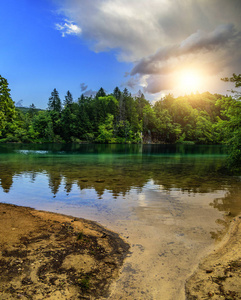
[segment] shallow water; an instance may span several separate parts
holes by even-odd
[[[235,216],[241,209],[241,197],[240,178],[223,175],[219,171],[226,156],[224,147],[215,146],[130,145],[24,145],[0,145],[0,198],[2,202],[28,206],[38,209],[62,213],[94,220],[122,235],[131,244],[131,252],[124,265],[119,279],[113,286],[111,299],[185,299],[184,282],[197,265],[200,258],[214,247],[224,234],[230,220],[227,215]]]

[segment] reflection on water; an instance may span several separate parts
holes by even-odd
[[[129,291],[125,284],[127,280],[134,290],[136,299],[159,299],[159,292],[163,293],[165,299],[184,299],[183,283],[190,272],[190,266],[197,264],[197,260],[212,243],[212,239],[218,240],[223,233],[228,221],[224,214],[234,216],[241,212],[241,186],[239,177],[226,176],[219,171],[225,158],[225,148],[216,146],[123,145],[0,145],[0,198],[2,202],[29,206],[39,209],[56,211],[92,219],[98,221],[128,238],[133,250],[133,254],[124,267],[121,277],[117,284],[115,299],[128,299]],[[152,281],[148,276],[151,269]]]
[[[1,185],[5,193],[9,191],[13,183],[13,177],[29,174],[33,182],[38,174],[45,174],[49,179],[49,185],[54,195],[57,194],[60,186],[64,182],[66,190],[70,192],[73,184],[77,184],[81,190],[87,188],[94,188],[100,196],[107,190],[111,191],[114,195],[124,194],[132,188],[141,188],[151,179],[157,184],[162,186],[167,191],[173,188],[176,188],[194,193],[211,191],[221,187],[226,187],[234,179],[226,177],[222,177],[217,171],[220,167],[224,156],[220,147],[186,147],[148,145],[140,146],[141,145],[128,146],[112,145],[108,147],[105,145],[84,145],[80,148],[70,151],[59,149],[54,145],[52,150],[16,149],[10,147],[0,148],[1,178]],[[116,149],[112,146],[118,146]]]
[[[194,197],[198,194],[209,194],[217,192],[222,196],[213,200],[210,205],[233,216],[240,213],[241,208],[240,197],[241,193],[240,178],[224,175],[219,171],[225,158],[225,148],[217,146],[151,145],[58,145],[48,144],[44,145],[5,145],[0,147],[0,179],[2,191],[10,195],[0,193],[1,199],[7,202],[16,203],[17,197],[22,205],[27,205],[39,208],[39,203],[49,202],[52,197],[61,202],[75,203],[79,206],[88,204],[98,207],[99,211],[105,208],[108,202],[108,207],[119,206],[110,199],[124,198],[128,194],[138,194],[137,199],[143,199],[133,205],[150,207],[154,200],[152,191],[159,195],[164,193],[173,197],[174,201],[168,203],[170,207],[177,203],[177,195],[181,193]],[[102,202],[96,201],[100,199],[104,200]]]
[[[6,145],[0,147],[0,165],[1,171],[0,176],[2,191],[9,193],[21,176],[25,189],[29,183],[35,189],[41,183],[41,198],[46,196],[48,188],[55,197],[59,193],[64,197],[71,194],[74,185],[81,191],[92,189],[97,193],[99,200],[107,190],[115,198],[120,195],[125,196],[132,188],[141,191],[151,181],[154,185],[158,186],[167,193],[177,190],[187,194],[210,193],[220,190],[226,191],[226,197],[214,200],[213,206],[219,210],[230,211],[234,215],[240,211],[238,199],[240,195],[240,182],[239,178],[222,175],[219,170],[225,157],[225,148],[219,147],[195,146],[145,145],[75,145],[68,146],[64,145],[19,145]],[[39,178],[47,179],[48,184],[44,186]],[[24,193],[22,184],[19,193]]]

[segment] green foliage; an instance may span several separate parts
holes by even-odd
[[[226,82],[231,82],[235,83],[235,88],[240,88],[241,86],[241,74],[235,75],[237,74],[233,73],[233,76],[229,78],[227,77],[220,79]],[[232,88],[231,92],[234,93],[236,98],[240,98],[241,96],[241,92],[239,91],[233,90]]]
[[[48,111],[40,111],[38,115],[34,116],[32,123],[33,129],[35,133],[36,131],[37,136],[43,141],[49,142],[53,141],[54,137],[53,124],[52,119]]]
[[[64,104],[65,109],[67,107],[71,107],[73,104],[73,98],[71,93],[69,92],[71,91],[67,91],[67,93],[65,97]]]
[[[214,142],[213,129],[213,125],[208,114],[206,112],[202,111],[201,111],[197,117],[196,128],[195,134],[196,136],[196,141],[201,144],[211,144]]]
[[[216,105],[219,105],[221,109],[221,113],[223,118],[218,119],[218,126],[220,130],[220,140],[225,143],[229,146],[229,157],[227,161],[227,165],[228,169],[232,171],[237,172],[241,170],[241,104],[240,100],[234,99],[231,97],[226,97],[228,98],[223,98],[218,101]]]
[[[82,289],[84,291],[88,291],[90,288],[90,276],[89,274],[85,274],[85,276],[83,278],[79,279],[79,285]]]
[[[7,129],[6,131],[5,129],[8,123],[14,122],[16,111],[15,113],[15,108],[13,100],[11,98],[10,94],[10,90],[8,86],[8,82],[5,78],[0,75],[0,137],[6,137],[7,133]]]
[[[48,102],[48,110],[38,110],[33,103],[29,108],[21,108],[15,109],[14,104],[11,98],[7,80],[0,76],[0,136],[1,142],[82,142],[115,143],[188,143],[210,144],[225,143],[230,146],[230,154],[228,162],[228,168],[237,171],[237,166],[240,166],[241,122],[241,103],[236,93],[236,98],[207,93],[187,95],[175,98],[170,94],[152,105],[140,91],[136,98],[125,88],[122,92],[117,86],[111,94],[107,94],[103,88],[98,91],[95,97],[88,97],[81,95],[77,102],[74,102],[71,92],[67,91],[62,106],[58,91],[54,89]],[[241,86],[240,80],[241,76],[233,74],[233,77],[224,79],[224,81],[234,82],[237,89]]]
[[[227,161],[227,165],[229,169],[235,173],[240,173],[241,171],[241,132],[239,131],[237,131],[232,137],[229,141],[230,145],[230,153]]]
[[[77,240],[81,240],[85,237],[84,236],[83,232],[79,232],[77,236]]]
[[[110,114],[108,114],[104,124],[99,125],[98,137],[96,138],[96,142],[101,143],[115,143],[115,140],[113,136],[113,124],[114,116]]]
[[[97,93],[96,96],[97,100],[99,97],[105,97],[106,95],[106,94],[103,88],[101,87]]]
[[[237,173],[241,173],[241,93],[237,91],[231,91],[235,93],[235,98],[230,97],[222,98],[217,102],[217,106],[219,106],[221,114],[222,119],[219,119],[219,128],[221,128],[223,133],[223,137],[222,141],[226,142],[229,146],[229,156],[227,162],[227,166],[230,171]],[[241,74],[238,75],[234,74],[231,78],[225,78],[221,80],[227,81],[234,82],[236,88],[241,86]]]

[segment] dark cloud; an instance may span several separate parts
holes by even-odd
[[[175,84],[174,80],[169,76],[152,76],[147,79],[147,84],[145,88],[144,86],[144,92],[150,93],[153,94],[158,93],[163,90],[170,90],[174,88]]]
[[[229,41],[234,39],[236,36],[236,31],[233,24],[222,24],[218,26],[212,32],[208,33],[204,31],[200,30],[199,30],[195,33],[191,35],[185,40],[181,43],[180,48],[180,52],[183,53],[196,52],[202,50],[206,50],[211,51],[216,49],[220,47],[224,47]]]
[[[82,94],[87,97],[92,97],[90,96],[94,97],[97,93],[98,92],[91,89],[88,89],[88,85],[84,83],[81,83],[80,86]]]
[[[89,86],[84,83],[82,83],[80,84],[81,92],[82,92],[86,91],[88,87]]]
[[[124,84],[123,85],[123,86],[127,86],[132,89],[133,89],[137,86],[139,85],[139,77],[132,77]]]
[[[209,33],[199,30],[191,35],[180,43],[178,46],[178,44],[161,48],[154,54],[140,60],[131,71],[131,75],[142,74],[158,74],[163,73],[162,70],[169,70],[165,67],[168,61],[173,58],[179,58],[183,56],[192,54],[196,54],[202,51],[207,52],[218,51],[221,47],[223,51],[223,48],[231,41],[238,40],[239,34],[235,29],[233,24],[223,24],[218,26],[215,30]]]
[[[97,93],[98,92],[91,89],[90,89],[86,91],[82,94],[87,97],[92,97],[90,96],[94,97]]]

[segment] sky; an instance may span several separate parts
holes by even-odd
[[[159,100],[171,92],[175,97],[191,93],[204,92],[227,94],[230,85],[219,79],[223,77],[229,77],[234,73],[239,74],[241,66],[241,0],[73,0],[9,0],[0,2],[0,75],[8,80],[12,98],[15,102],[27,107],[33,103],[38,108],[46,108],[51,93],[55,87],[63,101],[68,89],[76,101],[81,94],[92,95],[102,87],[110,94],[117,85],[122,91],[125,87],[135,96],[139,90],[152,102]]]

